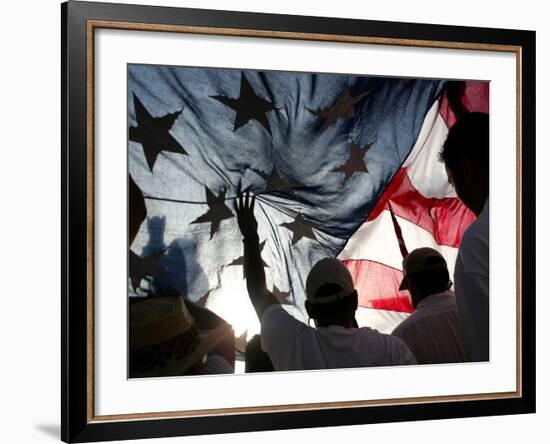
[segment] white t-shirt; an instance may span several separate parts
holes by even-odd
[[[455,267],[454,277],[458,316],[463,331],[466,349],[473,361],[489,361],[489,202],[488,198],[478,218],[468,227],[462,238]]]
[[[464,342],[457,315],[455,295],[450,291],[431,295],[422,300],[411,315],[395,328],[391,334],[400,338],[404,341],[415,356],[419,364],[430,364],[464,362],[468,360],[464,347]]]
[[[262,349],[268,354],[276,370],[305,370],[339,368],[348,368],[415,364],[416,360],[409,349],[401,339],[380,333],[367,327],[346,329],[340,326],[335,326],[312,328],[294,318],[279,305],[270,305],[264,312],[261,321],[261,339]]]

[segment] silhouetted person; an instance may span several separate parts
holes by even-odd
[[[130,306],[129,315],[129,374],[131,378],[169,376],[207,374],[234,373],[234,332],[229,324],[222,322],[215,328],[202,333],[191,314],[186,302],[182,297],[162,296],[153,298],[147,298]]]
[[[178,291],[170,288],[165,288],[160,293],[144,298],[130,298],[129,317],[129,374],[131,378],[199,374],[233,373],[235,357],[235,337],[231,326],[224,320],[210,311],[184,299]],[[130,247],[147,215],[145,200],[141,191],[129,174],[128,179],[128,208],[129,212],[128,241]],[[164,231],[164,219],[162,231]]]
[[[147,218],[147,230],[149,238],[147,243],[143,246],[141,254],[143,256],[148,256],[157,252],[161,250],[165,250],[167,247],[164,240],[166,228],[166,216],[154,216]]]
[[[464,341],[457,315],[455,294],[450,290],[451,284],[445,259],[435,250],[431,248],[420,248],[414,250],[403,259],[403,270],[404,276],[399,290],[408,290],[412,305],[415,310],[411,315],[395,328],[392,334],[402,339],[408,346],[415,356],[419,364],[430,364],[463,362],[468,360],[464,347]]]
[[[147,215],[147,210],[145,204],[145,200],[141,191],[130,175],[128,175],[128,201],[129,199],[128,207],[129,215],[128,220],[129,224],[128,231],[128,242],[130,247],[138,233],[141,225]]]
[[[245,373],[260,372],[269,372],[275,370],[268,354],[263,351],[261,347],[261,340],[260,335],[255,335],[247,342],[245,352]]]
[[[472,113],[463,115],[450,130],[439,157],[444,162],[449,181],[455,189],[457,195],[464,204],[476,214],[477,218],[468,228],[462,237],[454,273],[455,289],[459,319],[464,334],[466,349],[473,361],[487,361],[489,357],[489,116],[484,113]]]
[[[143,222],[147,216],[147,210],[144,197],[142,192],[135,182],[130,174],[128,174],[128,263],[130,268],[134,264],[135,254],[131,249],[132,244],[136,237]],[[132,304],[142,299],[129,296],[129,303]]]
[[[257,232],[257,222],[254,216],[254,198],[247,193],[243,198],[242,194],[235,205],[240,229],[243,236],[245,265],[244,266],[248,292],[261,324],[261,341],[262,349],[267,352],[276,370],[294,370],[340,368],[411,364],[416,363],[415,358],[403,341],[398,338],[380,333],[370,328],[356,328],[355,312],[358,305],[358,297],[354,287],[351,275],[342,262],[334,258],[325,258],[316,263],[308,275],[306,283],[306,309],[310,317],[314,319],[317,328],[312,328],[294,318],[281,306],[276,298],[267,288],[260,252],[259,239]]]

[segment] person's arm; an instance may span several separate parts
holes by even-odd
[[[230,366],[232,370],[230,373],[234,372],[235,362],[235,336],[234,332],[232,328],[227,328],[224,333],[220,341],[208,354],[210,356],[218,355],[224,358],[226,362]]]
[[[227,325],[222,339],[215,349],[208,353],[221,356],[226,360],[228,364],[234,368],[235,358],[235,337],[233,329],[229,323],[209,309],[202,307],[191,301],[185,300],[186,306],[193,319],[198,330],[213,330],[222,325]]]
[[[489,281],[488,277],[478,273],[466,272],[463,269],[462,272],[455,273],[455,286],[457,307],[457,311],[464,339],[466,350],[473,362],[485,361],[489,361]]]
[[[248,191],[243,197],[242,193],[235,201],[235,207],[240,231],[243,236],[244,252],[244,270],[249,296],[260,321],[264,312],[269,306],[279,303],[275,296],[267,289],[264,268],[262,263],[259,239],[257,228],[257,223],[254,213],[255,196],[250,197]]]
[[[489,273],[488,220],[484,232],[467,230],[462,239],[456,262],[454,275],[457,312],[464,339],[466,351],[472,361],[489,361]]]

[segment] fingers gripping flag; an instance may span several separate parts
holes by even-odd
[[[129,172],[145,197],[148,217],[130,248],[134,254],[146,258],[159,253],[155,276],[144,277],[131,294],[141,296],[150,292],[175,291],[213,310],[233,325],[237,335],[258,331],[258,321],[248,298],[242,270],[242,242],[231,202],[240,192],[249,191],[256,195],[256,212],[268,287],[297,318],[307,319],[304,307],[306,277],[313,264],[322,257],[338,256],[351,267],[364,257],[355,257],[355,245],[374,211],[381,212],[378,204],[416,146],[428,112],[433,109],[445,85],[445,81],[386,78],[343,75],[137,65],[128,65]],[[361,293],[361,304],[373,308],[377,299]],[[399,202],[392,202],[397,218],[402,214]]]

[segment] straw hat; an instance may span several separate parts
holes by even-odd
[[[223,324],[205,334],[200,335],[182,297],[155,297],[130,305],[129,342],[129,374],[131,378],[142,377],[175,376],[185,374],[192,371],[227,335],[232,333],[231,325]]]

